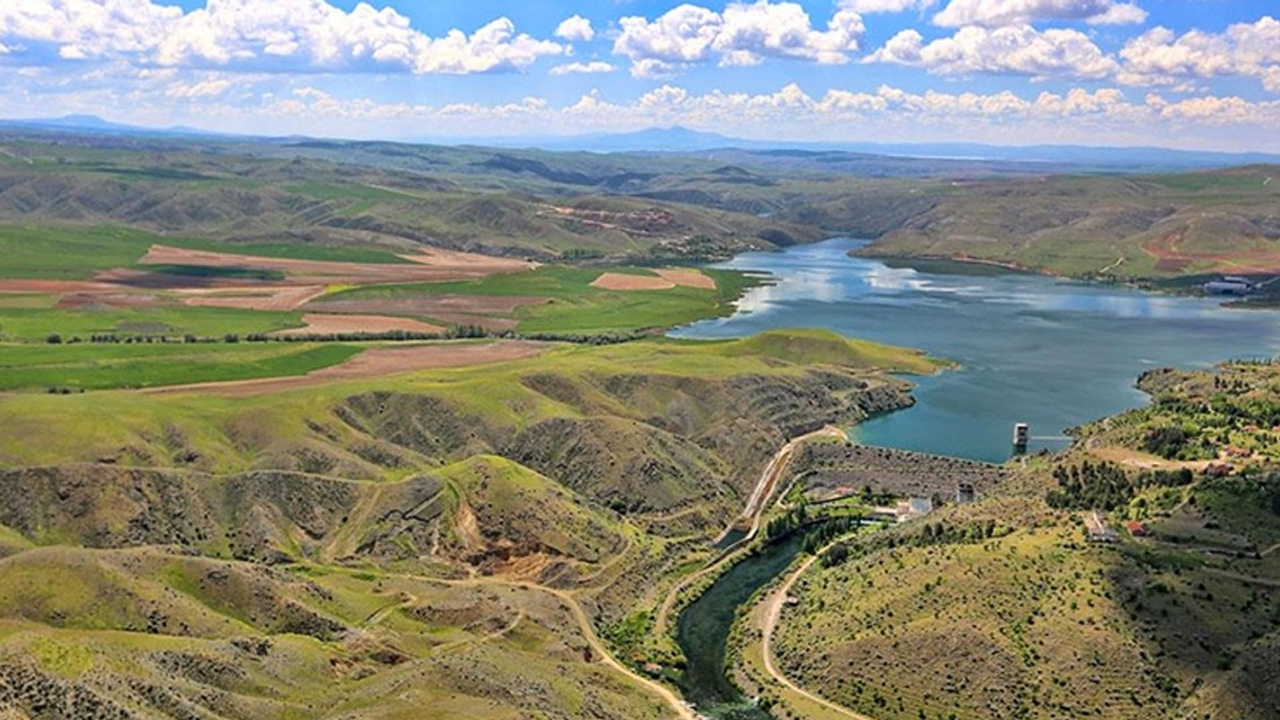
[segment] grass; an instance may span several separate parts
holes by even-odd
[[[250,244],[230,243],[194,238],[162,236],[141,230],[118,226],[0,225],[0,278],[63,280],[90,280],[95,273],[116,268],[140,268],[161,272],[164,266],[141,266],[136,263],[154,243],[185,248],[292,259],[401,264],[410,262],[388,251],[320,246],[312,244],[259,242]]]
[[[357,346],[337,344],[184,344],[86,345],[53,346],[0,344],[0,391],[64,388],[91,390],[152,387],[190,383],[238,380],[280,376],[300,375],[345,361],[360,351]]]
[[[84,338],[94,334],[153,335],[179,336],[189,334],[204,337],[220,337],[229,333],[247,334],[271,332],[303,325],[298,312],[273,312],[227,308],[175,306],[146,308],[125,308],[87,311],[79,310],[0,306],[0,338],[12,341],[43,341],[51,334],[59,334],[65,340],[78,336]]]

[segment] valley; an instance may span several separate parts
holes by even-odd
[[[1140,717],[1266,717],[1276,701],[1264,681],[1276,629],[1270,473],[1275,453],[1269,363],[1218,363],[1277,354],[1276,316],[1221,308],[1218,301],[1053,277],[1153,282],[1214,272],[1267,272],[1275,201],[1250,168],[1189,175],[1045,177],[1013,164],[739,151],[618,155],[328,141],[92,136],[0,128],[0,595],[0,718],[817,718]],[[1011,422],[1032,423],[1031,455],[1010,457]],[[1116,543],[1086,543],[1090,522],[1117,529]]]

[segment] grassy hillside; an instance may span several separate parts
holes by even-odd
[[[601,633],[652,601],[655,589],[687,573],[711,553],[710,540],[740,507],[766,460],[785,438],[826,422],[849,422],[908,402],[905,384],[869,367],[865,346],[806,331],[801,336],[710,343],[652,340],[605,347],[557,346],[533,360],[417,372],[394,380],[351,379],[285,392],[229,398],[212,391],[161,396],[114,389],[68,395],[26,394],[0,397],[0,674],[23,690],[0,684],[0,701],[27,715],[293,717],[670,717],[670,706],[648,681],[603,662]],[[13,371],[72,373],[71,361],[108,350],[86,374],[146,360],[196,366],[198,346],[10,347],[7,362]],[[931,367],[916,352],[876,347],[873,355],[891,371]],[[257,346],[214,346],[208,360],[260,351]]]
[[[1037,182],[1000,180],[936,185],[927,189],[911,216],[889,230],[863,253],[870,255],[901,257],[942,257],[1011,264],[1062,275],[1128,278],[1155,278],[1207,273],[1274,274],[1280,270],[1280,187],[1270,179],[1280,175],[1280,167],[1259,166],[1220,171],[1161,176],[1096,177],[1049,177]]]
[[[1268,428],[1242,412],[1275,408],[1270,366],[1236,364],[1217,372],[1151,372],[1142,385],[1158,395],[1155,404],[1080,429],[1077,445],[1066,455],[1037,459],[975,504],[954,506],[886,532],[859,535],[826,552],[793,587],[772,642],[778,668],[798,686],[845,707],[874,718],[1209,718],[1274,717],[1280,705],[1272,680],[1280,629],[1280,570],[1273,553],[1280,539],[1280,485]],[[779,704],[778,717],[816,705],[768,677],[760,660],[759,631],[748,625],[738,637],[737,678]],[[1188,430],[1184,451],[1170,446],[1162,459],[1149,445],[1171,426]],[[1243,442],[1253,453],[1245,460],[1225,449]],[[1223,464],[1215,470],[1199,458],[1221,451]],[[1102,523],[1115,541],[1092,541]]]

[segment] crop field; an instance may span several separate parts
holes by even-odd
[[[541,267],[531,272],[491,276],[480,280],[437,283],[370,286],[334,293],[311,305],[312,309],[356,309],[360,311],[416,314],[428,319],[480,325],[497,321],[525,333],[591,333],[672,327],[731,312],[733,302],[756,280],[741,273],[722,271],[702,271],[716,283],[715,289],[681,286],[634,290],[609,289],[591,285],[603,274],[601,270],[557,265]],[[609,268],[609,273],[661,280],[649,270],[635,267]]]
[[[119,226],[82,227],[81,226],[36,225],[0,225],[0,278],[25,278],[59,280],[89,280],[98,272],[120,268],[134,268],[154,243],[201,250],[227,250],[241,254],[323,261],[409,263],[392,252],[281,243],[249,243],[230,246],[222,242],[158,235],[150,232]]]
[[[267,333],[302,325],[300,312],[270,312],[229,308],[172,306],[140,308],[71,309],[19,307],[6,307],[0,303],[0,336],[7,340],[44,342],[50,335],[58,335],[63,340],[79,337],[85,339],[94,334],[180,337],[189,334],[204,338],[219,338],[229,334]]]
[[[57,389],[76,390],[153,387],[177,384],[241,380],[266,377],[300,375],[343,362],[360,351],[358,347],[342,344],[208,344],[187,344],[73,345],[69,346],[0,344],[0,391]]]

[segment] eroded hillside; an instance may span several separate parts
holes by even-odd
[[[907,383],[872,367],[925,372],[936,366],[917,354],[811,333],[772,333],[752,340],[697,343],[654,341],[599,348],[561,347],[532,360],[416,373],[393,381],[349,381],[272,394],[229,397],[207,390],[165,394],[114,391],[65,396],[27,395],[0,399],[0,556],[0,705],[33,717],[402,717],[413,712],[442,717],[664,717],[672,711],[657,685],[612,665],[597,634],[711,551],[709,541],[740,508],[766,461],[785,439],[830,422],[848,423],[910,403]]]

